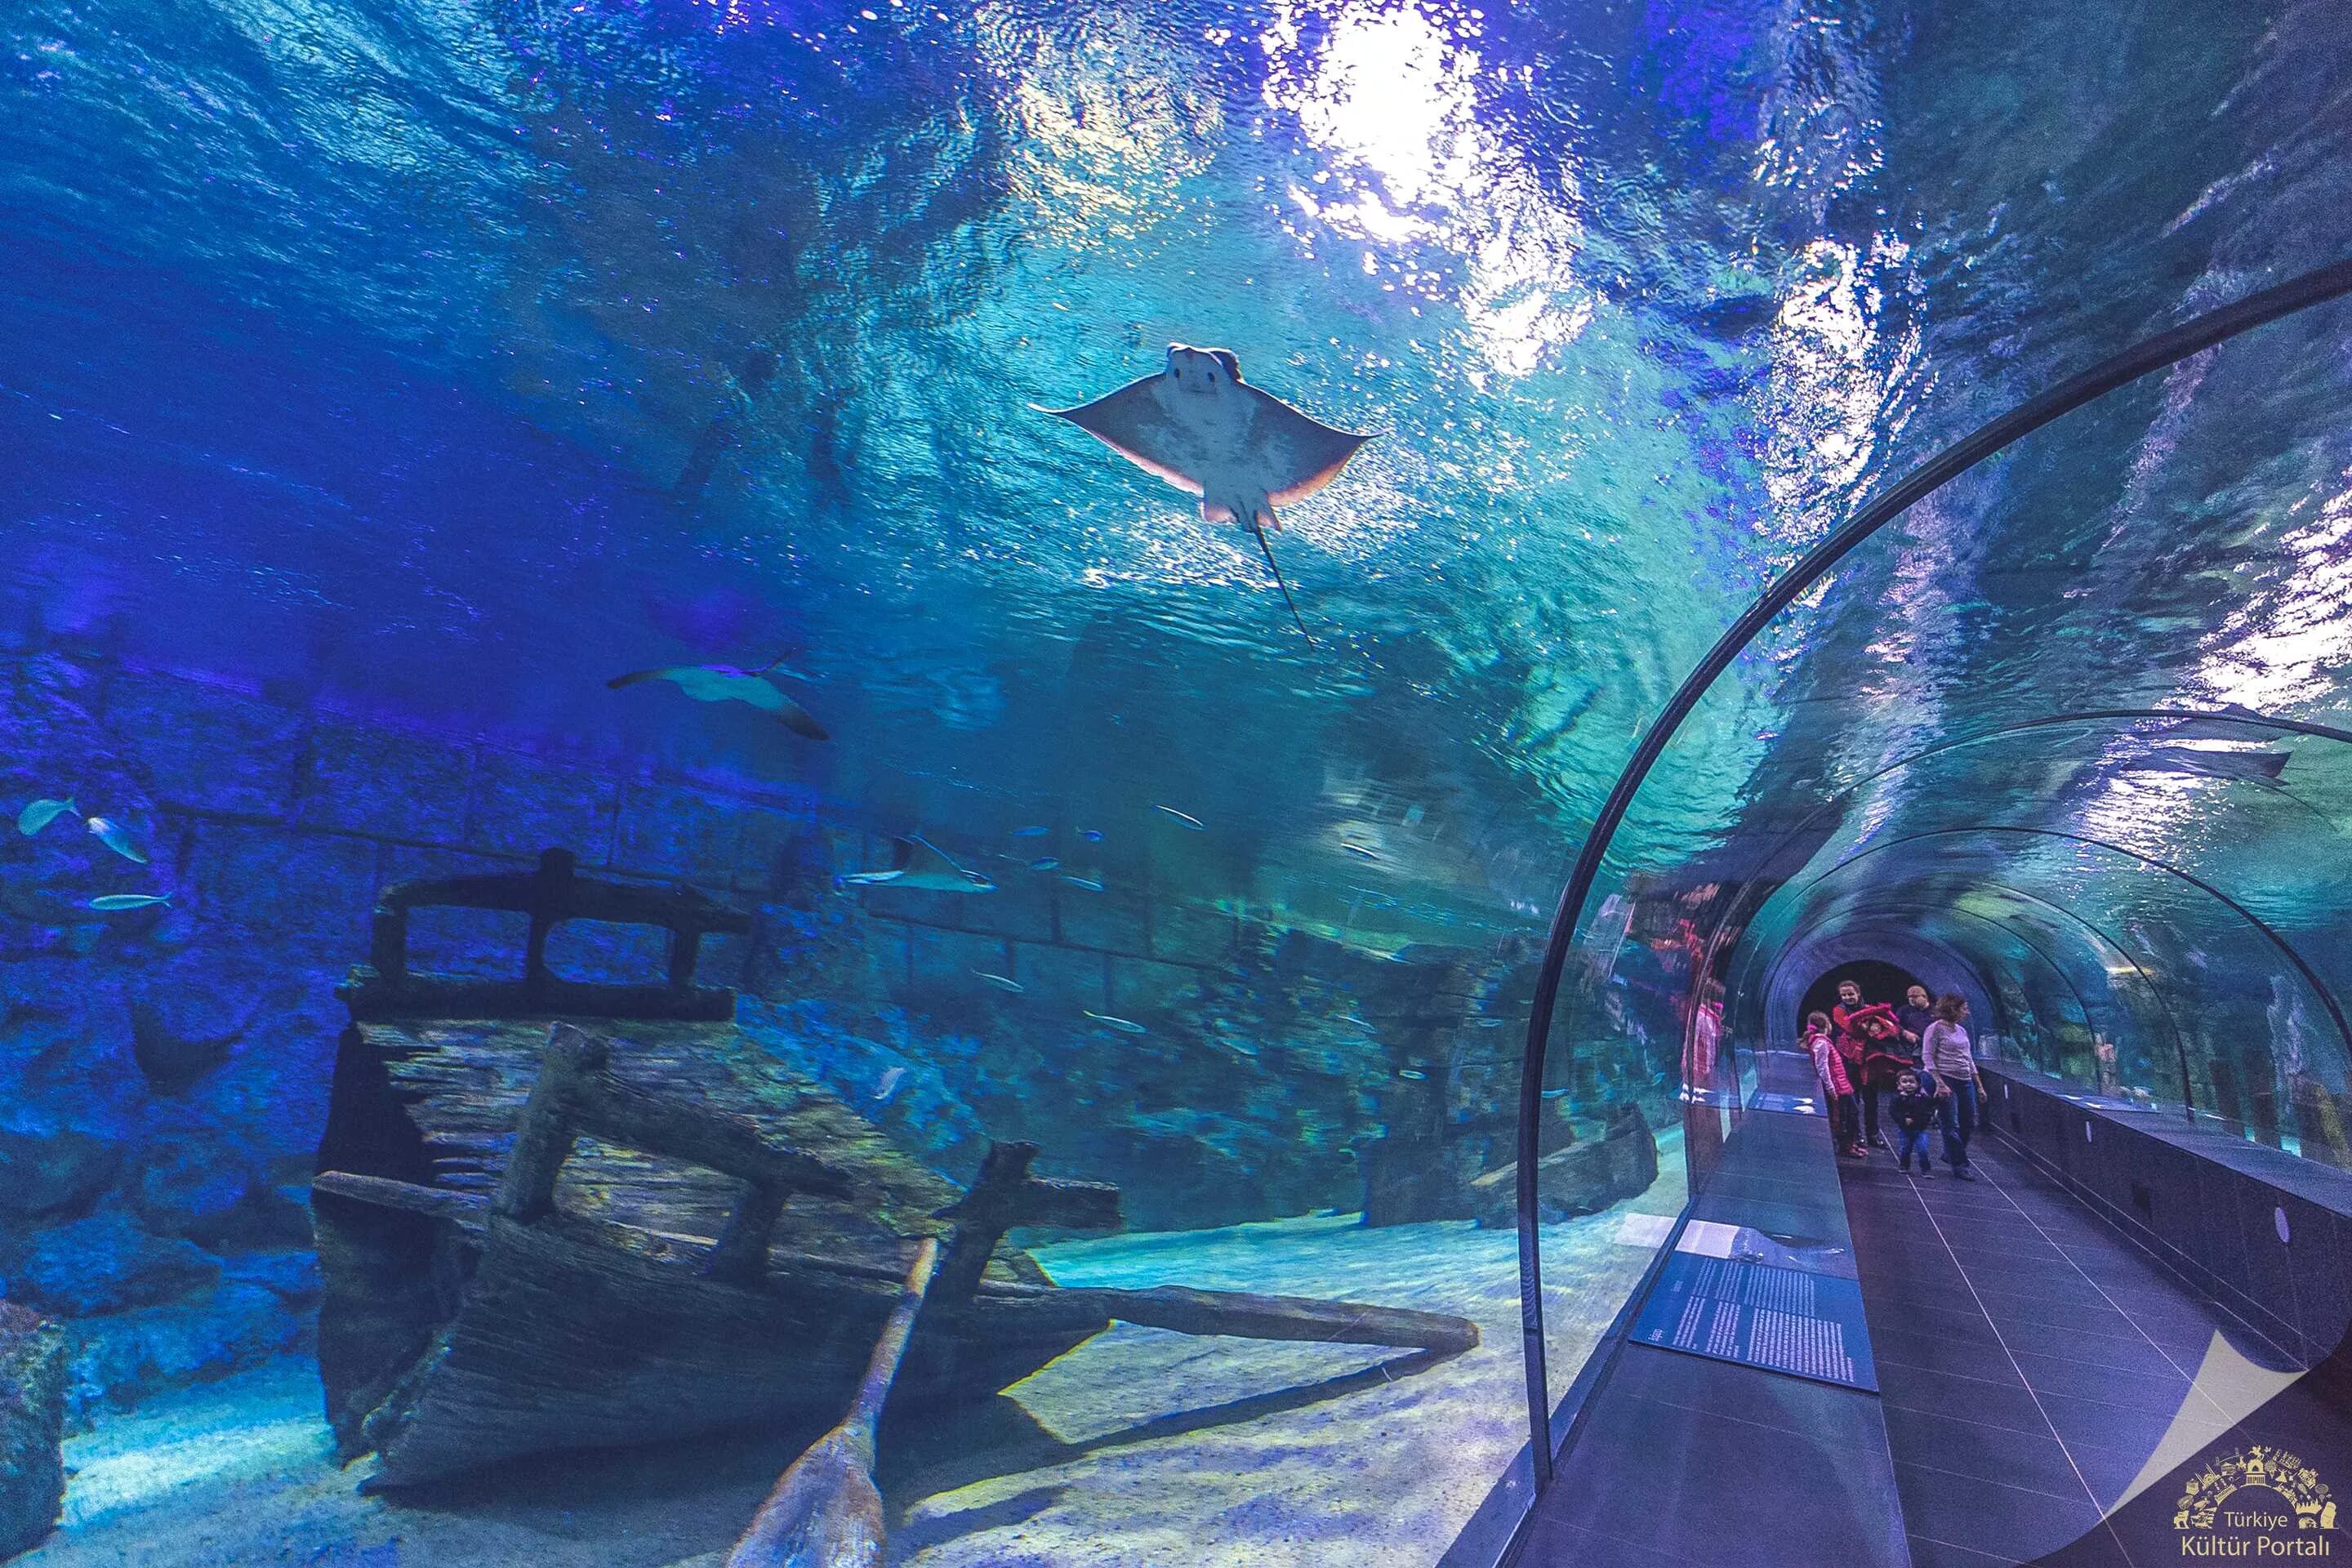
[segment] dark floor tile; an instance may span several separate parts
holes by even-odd
[[[2037,1260],[2054,1265],[2066,1265],[2070,1260],[2056,1244],[2047,1239],[2036,1227],[2021,1223],[2012,1227],[2003,1227],[2004,1233],[1995,1241],[1981,1240],[1975,1229],[1948,1238],[1952,1253],[1965,1267],[1981,1263],[1997,1266],[2010,1262]]]
[[[1592,1531],[1559,1521],[1538,1510],[1517,1562],[1527,1568],[1689,1568],[1686,1560],[1656,1551],[1640,1543],[1602,1536]]]
[[[2091,1307],[2114,1307],[2121,1310],[2121,1303],[2110,1300],[2109,1294],[2070,1266],[2026,1263],[1998,1266],[1976,1266],[1966,1270],[1969,1281],[1979,1293],[2035,1298]]]
[[[1896,1330],[1880,1331],[1874,1328],[1870,1337],[1874,1357],[1880,1364],[1895,1364],[1948,1373],[1983,1381],[2023,1385],[2024,1380],[1998,1344],[1963,1342]]]
[[[1974,1281],[1976,1298],[1985,1314],[2005,1330],[2010,1323],[2092,1327],[2095,1331],[2131,1332],[2130,1323],[2118,1307],[2096,1292],[2071,1294],[2047,1289],[2017,1290],[1986,1281]]]
[[[2096,1496],[2103,1510],[2111,1511],[2144,1468],[2152,1450],[2144,1451],[2126,1447],[2074,1444],[2067,1447],[2068,1458]]]
[[[1883,1403],[2035,1436],[2051,1436],[2052,1427],[2029,1389],[2017,1384],[1980,1380],[1945,1371],[1914,1368],[1899,1363],[1884,1363],[1878,1368]]]
[[[2056,1551],[2098,1525],[2098,1513],[2086,1495],[2063,1498],[1899,1463],[1896,1477],[1906,1528],[1922,1535],[1980,1552],[2027,1560]]]
[[[2178,1405],[2172,1411],[2139,1409],[2053,1394],[2037,1395],[2039,1407],[2062,1441],[2069,1445],[2152,1453],[2169,1425]]]
[[[2189,1397],[2189,1383],[2166,1362],[2158,1361],[2133,1371],[2123,1371],[2034,1352],[2013,1345],[2011,1354],[2026,1383],[2037,1392],[2099,1402],[2132,1409],[2157,1411],[2170,1415]]]
[[[1929,1213],[1942,1224],[1966,1225],[1976,1220],[1995,1227],[2025,1225],[2028,1218],[2013,1205],[2000,1196],[1981,1194],[1969,1184],[1939,1178],[1920,1184],[1916,1189]]]
[[[1997,1348],[2001,1342],[1993,1324],[1975,1305],[1972,1298],[1963,1296],[1957,1300],[1880,1300],[1864,1291],[1865,1311],[1874,1337],[1883,1326],[1889,1331],[1939,1338],[1958,1345],[1981,1348]]]
[[[1867,1293],[1874,1286],[1913,1299],[1934,1295],[1966,1300],[1969,1293],[1968,1277],[1948,1258],[1920,1257],[1891,1261],[1874,1253],[1857,1253],[1857,1277]]]
[[[2101,1327],[2095,1330],[2045,1324],[2018,1329],[2005,1339],[2011,1348],[2123,1372],[2146,1371],[2176,1373],[2184,1372],[2178,1358],[2123,1319],[2120,1328],[2114,1317],[2095,1320]]]
[[[2021,1560],[2011,1553],[1987,1553],[1913,1533],[1907,1540],[1913,1568],[2011,1568]]]
[[[2069,1499],[2084,1496],[2084,1487],[2063,1446],[2053,1436],[2037,1436],[1899,1406],[1885,1407],[1885,1422],[1890,1449],[1897,1464],[1911,1464]]]

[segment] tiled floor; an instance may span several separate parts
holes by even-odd
[[[2191,1381],[2216,1331],[2255,1361],[2284,1365],[2276,1351],[2186,1287],[1994,1141],[1979,1139],[1974,1182],[1903,1174],[1884,1153],[1843,1166],[1844,1189],[1906,1531],[1916,1568],[1970,1568],[2030,1561],[2104,1526],[2101,1516],[2129,1486],[2186,1400],[2205,1401]]]

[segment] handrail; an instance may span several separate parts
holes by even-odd
[[[1780,614],[1863,542],[1913,505],[2021,438],[2109,392],[2262,324],[2352,292],[2352,259],[2345,259],[2194,318],[2135,345],[1997,417],[1918,467],[1818,544],[1777,581],[1727,629],[1648,728],[1616,781],[1581,845],[1554,913],[1533,1002],[1522,1065],[1517,1194],[1522,1329],[1533,1471],[1538,1494],[1553,1481],[1550,1410],[1544,1344],[1536,1167],[1545,1062],[1561,973],[1581,911],[1600,872],[1603,858],[1643,781],[1690,712],[1741,651]]]

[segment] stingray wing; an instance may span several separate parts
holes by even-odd
[[[814,741],[829,741],[829,733],[803,709],[764,675],[724,666],[684,666],[656,668],[627,673],[608,680],[608,689],[617,689],[654,680],[666,680],[677,685],[688,697],[706,703],[734,700],[777,716],[790,730]]]
[[[926,885],[945,887],[949,890],[990,891],[996,886],[988,878],[963,866],[919,835],[908,835],[901,843],[909,847],[908,878],[922,879]]]
[[[1197,496],[1205,492],[1202,477],[1189,470],[1197,465],[1197,442],[1170,420],[1155,389],[1161,377],[1157,374],[1144,378],[1091,403],[1060,410],[1032,405],[1037,411],[1074,423],[1139,467],[1176,487]]]
[[[1242,389],[1252,396],[1255,405],[1250,444],[1272,463],[1275,483],[1269,487],[1270,499],[1276,506],[1290,505],[1325,487],[1370,437],[1324,425],[1257,387],[1244,383]]]
[[[774,710],[782,700],[782,694],[765,680],[730,667],[681,666],[655,668],[628,673],[608,680],[608,689],[616,689],[654,680],[667,680],[679,687],[688,696],[700,701],[740,700],[767,710]]]

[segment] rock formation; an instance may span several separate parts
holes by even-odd
[[[67,1377],[67,1348],[62,1331],[26,1307],[0,1300],[0,1560],[27,1551],[48,1534],[59,1516],[64,1489],[61,1442]]]

